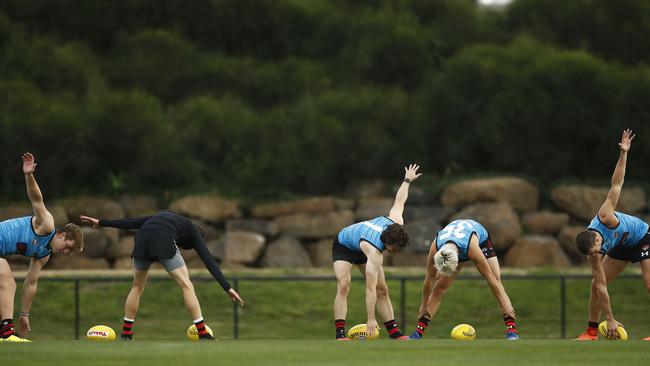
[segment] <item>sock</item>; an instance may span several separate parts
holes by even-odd
[[[15,331],[13,323],[13,319],[9,318],[10,319],[6,319],[2,320],[2,327],[0,333],[1,338],[6,338],[10,336],[15,334]]]
[[[422,316],[418,321],[416,329],[416,331],[421,337],[430,323],[431,320],[424,316]]]
[[[506,333],[518,333],[516,327],[516,323],[514,318],[510,316],[504,316],[504,322],[506,326]]]
[[[343,338],[347,337],[346,336],[345,323],[345,319],[337,319],[336,321],[335,319],[336,333],[336,339]]]
[[[194,323],[198,333],[200,339],[205,338],[209,339],[212,338],[206,329],[203,317],[194,320]]]
[[[388,321],[384,323],[386,329],[391,338],[395,339],[403,336],[403,335],[398,328],[398,327],[394,319]]]
[[[134,319],[130,319],[125,317],[123,323],[123,328],[121,338],[127,338],[131,339],[133,337],[133,333],[132,329],[133,327]]]
[[[589,335],[596,336],[597,334],[598,323],[589,321],[588,324],[587,332]]]

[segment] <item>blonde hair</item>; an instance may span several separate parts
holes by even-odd
[[[441,275],[449,277],[455,273],[458,266],[458,251],[457,247],[453,244],[444,244],[441,248],[434,256],[434,264],[437,270]]]
[[[71,223],[67,223],[61,231],[61,232],[65,233],[65,238],[69,240],[71,239],[74,240],[74,245],[71,249],[71,254],[76,254],[82,252],[84,248],[83,233],[78,225]]]

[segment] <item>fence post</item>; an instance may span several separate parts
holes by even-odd
[[[405,290],[406,284],[406,280],[403,276],[400,280],[400,322],[403,330],[406,326],[405,321],[406,323],[406,288]]]
[[[233,336],[235,340],[239,339],[239,315],[238,311],[239,305],[237,302],[233,302]],[[233,286],[235,290],[235,291],[239,292],[239,290],[238,286],[239,282],[238,278],[234,278],[233,281]]]
[[[562,339],[566,338],[566,277],[563,275],[560,279],[560,319],[561,327],[562,331],[561,336]]]
[[[75,339],[77,340],[79,339],[80,323],[80,281],[77,279],[75,279]]]

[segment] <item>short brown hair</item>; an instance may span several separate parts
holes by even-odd
[[[592,249],[595,244],[596,236],[595,232],[588,230],[586,230],[579,233],[576,237],[576,244],[578,249],[581,253],[585,255],[589,255],[590,250]]]
[[[386,245],[394,245],[400,248],[406,247],[409,243],[409,236],[403,226],[395,223],[388,226],[384,230],[380,236],[380,240]]]
[[[84,248],[83,233],[78,225],[71,223],[67,223],[61,231],[61,232],[65,233],[65,238],[68,240],[74,240],[74,245],[71,249],[71,252],[74,254],[82,252]]]

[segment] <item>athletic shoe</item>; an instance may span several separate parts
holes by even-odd
[[[517,333],[513,332],[507,332],[506,335],[506,339],[509,340],[519,340],[519,337]]]
[[[3,339],[4,342],[33,342],[27,339],[21,338],[15,335],[11,335],[6,338]]]
[[[122,334],[120,338],[123,341],[133,341],[133,337],[132,335],[128,335]]]
[[[351,339],[347,337],[344,337],[340,338],[336,338],[336,341],[351,341]]]
[[[422,335],[416,331],[413,331],[413,332],[409,337],[410,340],[420,340],[422,337]]]
[[[573,340],[586,341],[594,341],[598,340],[598,338],[597,334],[592,334],[587,331],[585,331],[576,338]]]
[[[641,339],[645,341],[650,341],[650,337],[646,337],[646,338]]]
[[[395,338],[395,340],[408,340],[410,339],[409,336],[406,336],[405,335]]]

